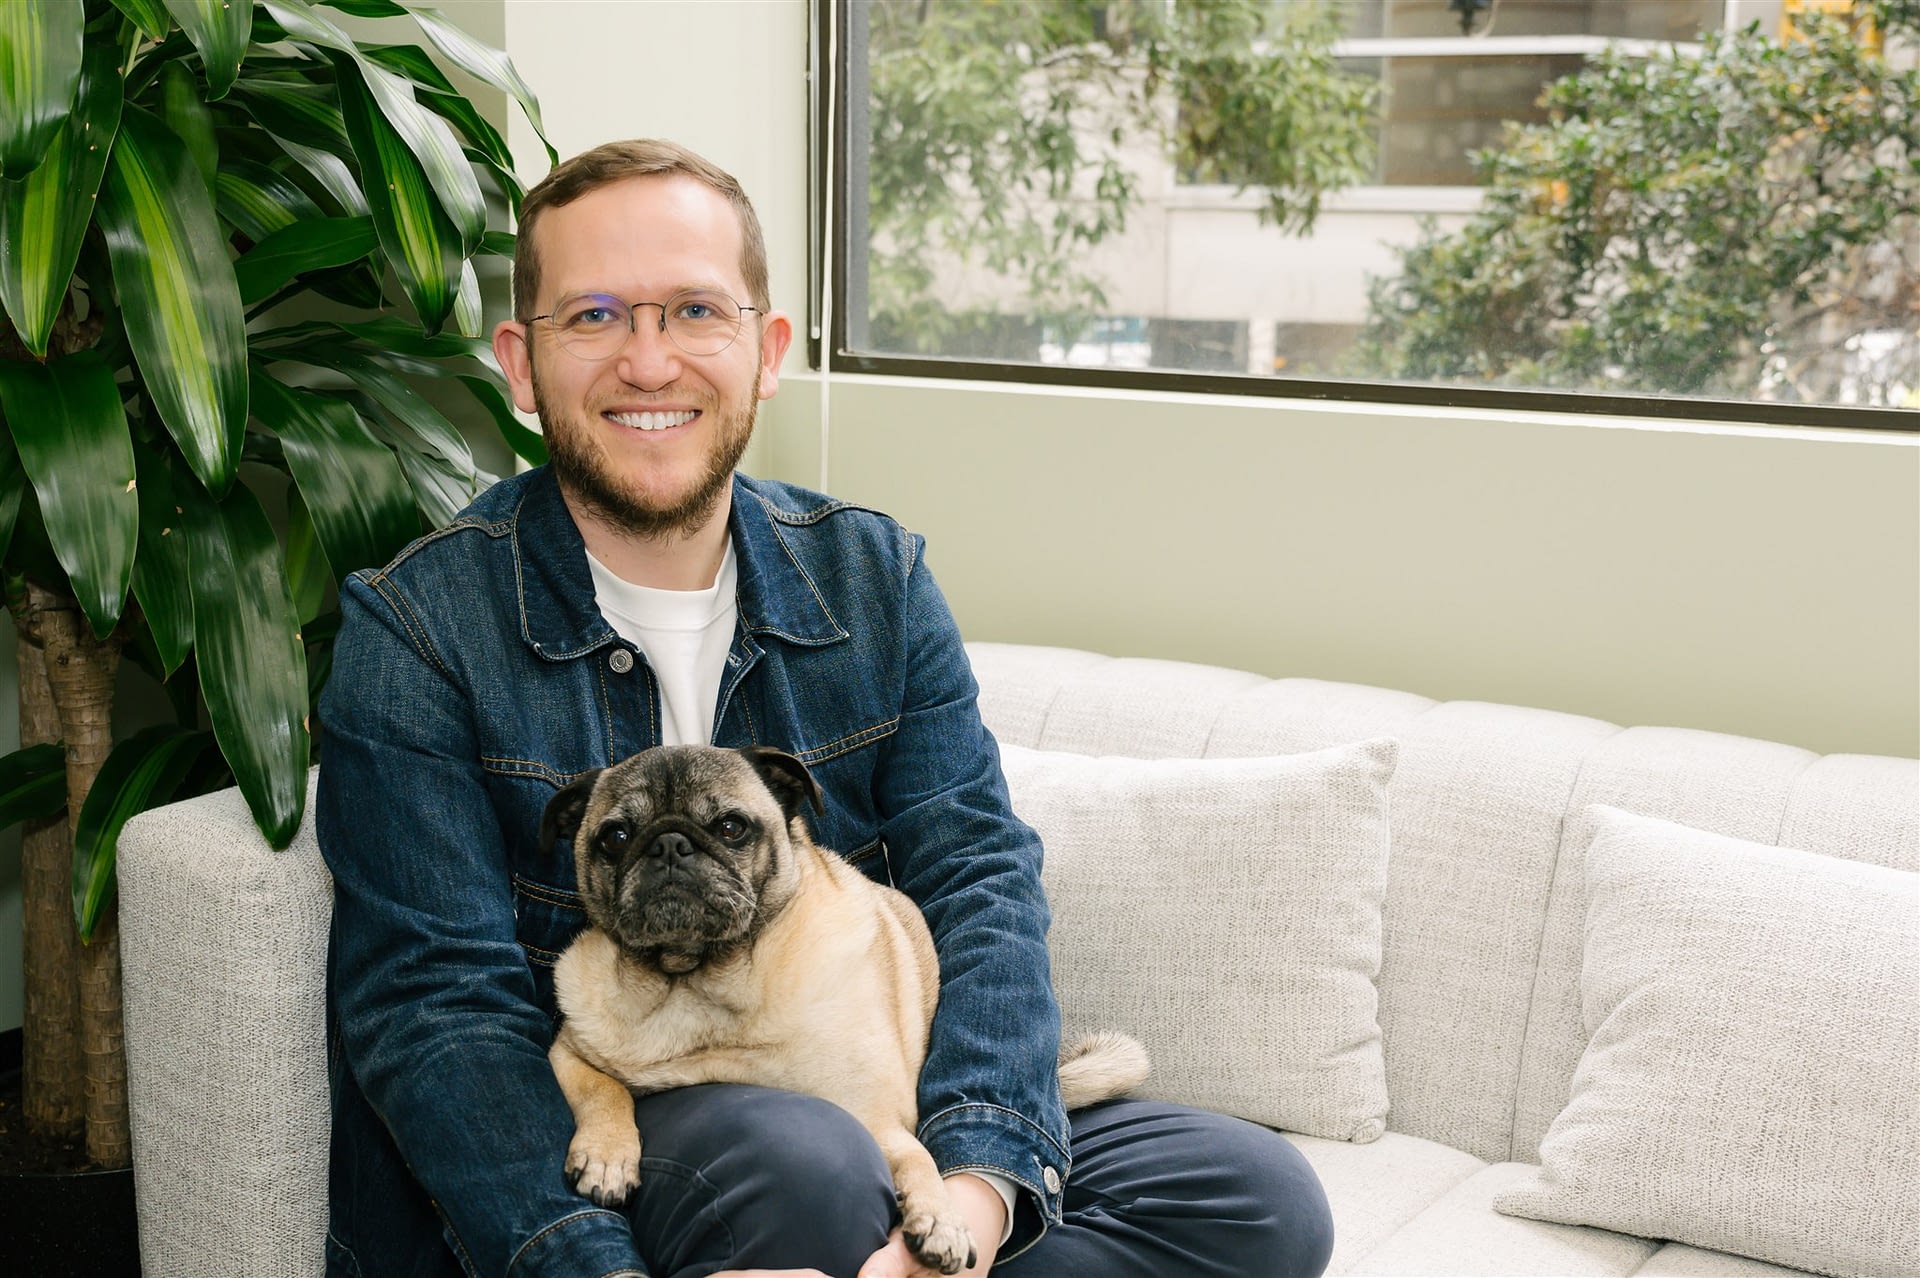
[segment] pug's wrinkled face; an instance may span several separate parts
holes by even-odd
[[[802,802],[818,800],[818,790],[802,764],[785,754],[757,748],[741,751],[689,746],[653,748],[575,782],[551,801],[542,825],[542,844],[548,849],[561,838],[572,838],[578,887],[589,922],[615,940],[628,956],[671,975],[681,975],[742,950],[790,898],[795,880],[791,838]]]

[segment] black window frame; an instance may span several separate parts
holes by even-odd
[[[848,301],[865,282],[865,151],[853,149],[852,138],[866,134],[864,0],[809,0],[812,12],[808,56],[810,147],[808,354],[813,371],[1059,387],[1077,387],[1379,405],[1487,409],[1536,414],[1641,418],[1725,425],[1759,425],[1920,433],[1920,409],[1529,389],[1353,379],[1336,380],[1031,363],[875,353],[853,349],[846,336],[866,319],[851,312]],[[831,240],[832,349],[824,350],[822,320],[828,236]]]

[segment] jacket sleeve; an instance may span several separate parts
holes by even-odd
[[[1061,1191],[1069,1166],[1067,1123],[1056,1080],[1060,1022],[1052,991],[1046,937],[1050,917],[1042,888],[1040,838],[1012,813],[996,744],[979,717],[976,684],[949,607],[920,557],[921,539],[914,536],[899,657],[904,678],[900,724],[884,744],[878,784],[882,805],[882,837],[898,886],[919,904],[935,940],[941,968],[941,993],[919,1091],[921,1138],[944,1173],[984,1169],[1009,1177],[1036,1211],[1016,1211],[1014,1234],[1001,1254],[1013,1256],[1059,1219]]]
[[[517,939],[506,849],[481,772],[468,694],[417,625],[404,597],[388,577],[360,574],[349,580],[341,596],[343,620],[322,705],[323,755],[316,814],[319,843],[335,884],[329,983],[347,1067],[414,1174],[435,1201],[466,1264],[479,1274],[531,1278],[643,1274],[626,1218],[581,1199],[564,1181],[563,1163],[574,1122],[545,1056],[553,1034]]]

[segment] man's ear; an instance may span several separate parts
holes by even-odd
[[[561,790],[550,800],[543,813],[539,835],[539,852],[543,859],[549,855],[556,843],[562,840],[572,840],[578,831],[587,801],[603,769],[594,769],[584,774]]]
[[[507,319],[496,325],[492,337],[493,351],[510,387],[514,404],[521,412],[532,413],[537,412],[532,380],[530,341],[527,324]]]
[[[779,382],[779,370],[784,356],[792,341],[793,327],[790,319],[784,312],[774,311],[765,317],[762,330],[761,354],[757,392],[760,399],[770,399],[777,393]]]
[[[790,819],[798,815],[803,804],[809,803],[817,814],[824,813],[823,792],[804,764],[794,756],[768,747],[750,746],[741,749],[740,753],[754,769],[780,804],[785,815]]]

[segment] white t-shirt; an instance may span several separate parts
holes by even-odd
[[[730,537],[714,583],[704,590],[679,591],[646,587],[625,581],[588,553],[598,608],[620,636],[640,649],[653,671],[660,692],[662,744],[671,745],[712,743],[716,705],[737,618],[737,563]]]

